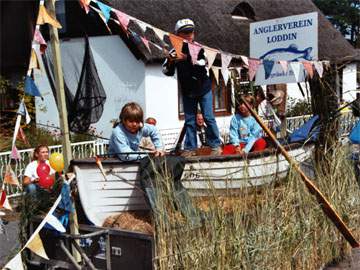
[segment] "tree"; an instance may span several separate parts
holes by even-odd
[[[349,40],[352,45],[356,47],[360,47],[360,42],[359,38],[360,30],[360,0],[312,0],[315,4],[325,15],[330,22]]]

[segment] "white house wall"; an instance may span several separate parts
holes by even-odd
[[[145,106],[145,65],[141,60],[137,60],[118,36],[104,36],[100,37],[93,37],[89,38],[91,48],[98,73],[107,96],[103,113],[99,121],[93,125],[96,129],[97,133],[102,133],[103,137],[110,137],[112,125],[111,121],[117,119],[122,106],[129,101],[133,101],[138,102],[141,106]],[[45,93],[43,102],[39,99],[36,100],[37,113],[36,114],[37,122],[42,123],[50,123],[59,126],[58,115],[56,108],[55,101],[46,78],[46,76],[36,77],[36,84],[39,86],[40,92]],[[63,51],[67,46],[71,46],[74,51],[80,51],[83,44],[80,39],[71,39],[60,44]],[[72,63],[63,64],[63,69],[66,69]],[[84,56],[75,53],[74,56],[76,58]],[[39,109],[45,107],[47,111]]]

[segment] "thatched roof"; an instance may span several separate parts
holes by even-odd
[[[201,43],[227,52],[249,56],[249,24],[251,21],[233,19],[231,14],[234,10],[241,2],[245,2],[251,7],[254,12],[254,19],[258,21],[272,19],[280,17],[302,14],[317,11],[319,15],[319,59],[323,60],[340,61],[344,58],[350,59],[357,54],[353,47],[346,40],[331,24],[314,4],[309,0],[250,0],[246,1],[236,0],[165,0],[148,0],[144,1],[116,0],[105,1],[115,8],[137,18],[166,31],[172,32],[176,21],[181,18],[191,18],[195,21],[196,27],[196,39]],[[160,57],[155,51],[154,55],[146,57],[149,60]]]

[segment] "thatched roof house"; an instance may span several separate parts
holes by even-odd
[[[319,12],[319,59],[339,62],[344,61],[359,60],[356,52],[350,44],[331,24],[311,0],[249,0],[245,1],[237,0],[210,0],[206,1],[200,0],[174,0],[170,1],[162,0],[149,0],[140,2],[136,1],[122,0],[104,0],[104,2],[117,9],[134,17],[166,31],[172,32],[176,21],[181,18],[189,17],[195,21],[197,34],[196,39],[202,44],[235,54],[249,55],[249,24],[253,22],[312,12]],[[139,48],[147,61],[159,60],[161,56],[156,49],[152,50],[153,54],[150,56],[145,48]],[[88,27],[87,31],[99,31],[99,27],[103,27],[103,33],[107,32],[106,27],[97,25],[96,28],[93,24]],[[146,37],[154,41],[156,41],[152,31],[150,30],[146,32]],[[134,24],[130,26],[132,30],[141,34],[141,29]],[[86,18],[88,24],[90,18]],[[78,16],[75,20],[79,20]]]

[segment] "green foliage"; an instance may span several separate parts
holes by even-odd
[[[327,17],[330,21],[345,37],[349,37],[351,43],[352,43],[354,46],[359,38],[360,30],[360,0],[315,0],[313,1],[316,5]]]
[[[303,115],[312,114],[311,103],[306,100],[301,100],[289,97],[288,98],[287,109],[286,116],[289,117],[299,116]]]

